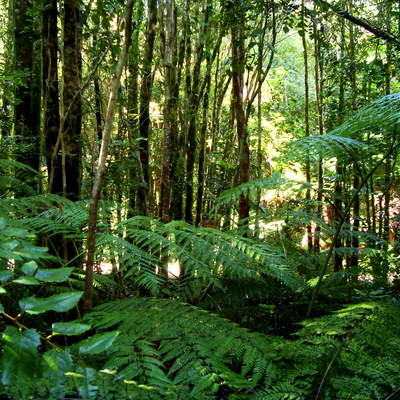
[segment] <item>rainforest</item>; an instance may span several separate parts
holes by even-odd
[[[400,1],[389,0],[0,0],[0,400],[400,400],[400,16]]]

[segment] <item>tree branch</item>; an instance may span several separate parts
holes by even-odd
[[[328,2],[324,0],[315,0],[323,9],[327,9],[331,10],[336,14],[349,21],[363,28],[374,35],[378,38],[394,43],[400,50],[400,40],[388,32],[381,29],[373,25],[368,21],[362,18],[357,17],[351,14],[337,6]]]

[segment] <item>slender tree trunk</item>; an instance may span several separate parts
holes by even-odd
[[[63,111],[66,113],[61,143],[62,157],[62,184],[64,196],[72,200],[80,200],[82,171],[81,168],[81,130],[82,116],[81,93],[81,86],[82,66],[81,53],[82,31],[79,0],[64,0],[64,39],[63,62]]]
[[[126,61],[132,33],[132,18],[133,0],[128,0],[126,7],[125,22],[125,34],[123,46],[121,50],[113,79],[109,97],[107,107],[103,136],[97,169],[92,191],[90,203],[87,240],[87,255],[85,275],[85,291],[81,306],[82,314],[85,314],[91,310],[93,301],[93,270],[95,258],[98,204],[105,174],[108,151],[113,125],[114,118],[122,72]]]
[[[342,218],[342,214],[343,208],[342,204],[343,188],[343,165],[342,161],[339,157],[336,162],[335,196],[334,199],[334,216],[335,230]],[[345,76],[341,71],[339,81],[339,91],[338,114],[338,120],[341,124],[344,120],[345,104]],[[338,253],[336,249],[342,248],[342,239],[339,234],[336,241],[337,242],[333,243],[335,249],[334,258],[334,271],[337,272],[343,269],[343,259],[342,255]],[[345,49],[345,39],[344,24],[341,20],[341,31],[340,54],[342,60],[344,59]],[[345,70],[344,64],[341,70]]]
[[[97,138],[101,143],[102,137],[102,132],[103,122],[102,113],[103,115],[102,106],[102,96],[99,77],[96,75],[93,79],[94,86],[95,102],[95,110],[96,126],[96,130]]]
[[[185,219],[187,222],[192,223],[193,219],[192,209],[194,200],[193,195],[194,190],[193,186],[194,168],[196,151],[197,121],[197,115],[201,99],[200,86],[200,69],[204,53],[204,47],[206,39],[206,34],[209,28],[209,22],[212,6],[212,2],[207,0],[207,3],[204,7],[204,19],[200,35],[199,36],[196,51],[196,60],[193,69],[191,90],[189,98],[188,112],[189,121],[187,130],[188,146],[187,150],[186,177],[186,194]]]
[[[177,99],[183,75],[184,76],[185,88],[185,96],[181,100],[187,107],[181,107],[177,105],[177,115],[179,118],[179,122],[180,129],[177,128],[176,134],[173,138],[172,142],[171,163],[171,187],[170,216],[172,220],[183,220],[184,210],[183,211],[184,199],[183,194],[185,191],[185,163],[187,140],[186,135],[188,116],[186,112],[191,89],[191,73],[190,75],[192,55],[191,48],[190,4],[191,0],[185,0],[185,11],[183,19],[183,37],[181,41],[179,53],[177,57],[175,85],[175,90]]]
[[[320,36],[323,35],[323,28],[318,32],[317,22],[314,22],[313,26],[315,39],[314,38],[315,48],[314,54],[315,64],[315,76],[316,98],[317,116],[318,132],[319,136],[324,134],[323,98],[323,64],[320,56],[321,50],[321,40]],[[322,204],[323,196],[322,198],[323,184],[323,163],[321,157],[318,162],[317,171],[318,186],[317,199],[317,216],[322,219]],[[315,228],[314,247],[315,254],[320,252],[320,245],[321,227],[318,223]]]
[[[355,270],[357,269],[358,265],[359,234],[360,226],[360,198],[358,194],[354,199],[353,210],[353,216],[352,239],[351,243],[352,247],[352,253],[349,262],[349,266]],[[352,69],[350,78],[351,84],[351,107],[354,113],[357,109],[357,78],[355,38],[354,26],[350,23],[349,32],[349,56],[352,62]],[[353,189],[355,192],[358,188],[359,182],[359,176],[358,171],[355,171],[353,182]],[[349,1],[350,12],[352,12],[353,4],[353,0]]]
[[[384,187],[384,222],[383,227],[384,237],[385,243],[389,242],[390,234],[390,198],[392,183],[392,167],[393,157],[388,157],[386,161],[385,168]],[[391,89],[392,49],[392,45],[390,42],[386,42],[386,62],[385,85],[385,95],[391,94]],[[386,31],[391,32],[391,23],[392,7],[392,3],[390,0],[384,7],[384,15],[385,25]],[[390,140],[387,140],[387,145],[389,149],[390,144]],[[388,246],[387,243],[384,248],[387,250]],[[388,264],[387,260],[384,261]]]
[[[128,218],[136,214],[136,207],[140,204],[136,200],[137,188],[145,184],[140,178],[143,174],[141,170],[142,167],[136,154],[137,150],[137,142],[139,130],[139,119],[138,121],[139,109],[138,97],[139,91],[138,81],[139,75],[139,38],[140,22],[143,8],[141,0],[137,0],[138,8],[135,13],[131,46],[128,56],[128,73],[127,86],[128,90],[127,109],[127,115],[128,135],[130,146],[129,152],[130,166],[128,174],[130,182],[129,189],[129,205]]]
[[[176,144],[178,132],[177,119],[178,115],[177,108],[178,95],[177,91],[176,72],[177,51],[176,50],[176,21],[175,0],[165,0],[164,9],[165,7],[165,42],[164,59],[165,93],[164,116],[163,158],[161,169],[161,186],[160,212],[162,222],[168,222],[170,219],[170,203],[171,181],[174,177],[174,172],[171,167],[171,162],[172,152],[176,150],[172,145]]]
[[[1,100],[2,102],[0,114],[0,133],[3,138],[10,136],[12,124],[12,116],[11,111],[12,105],[10,100],[13,90],[10,83],[5,80],[1,81]],[[4,38],[4,54],[8,56],[4,61],[4,75],[8,75],[13,67],[13,40],[14,42],[13,33],[13,8],[10,0],[7,3],[7,13],[8,17],[7,22],[7,29]]]
[[[244,79],[245,47],[244,20],[244,12],[240,9],[241,5],[233,5],[234,13],[234,17],[236,21],[231,27],[232,45],[232,79],[233,89],[232,94],[233,108],[236,119],[236,129],[239,147],[239,185],[249,181],[249,169],[250,165],[249,150],[249,142],[248,133],[245,121],[244,103],[243,101]],[[245,222],[249,217],[250,207],[249,197],[241,194],[239,202],[239,221]]]
[[[310,123],[309,100],[309,74],[308,55],[307,40],[306,36],[305,13],[305,2],[306,1],[302,0],[302,30],[301,35],[303,51],[304,71],[304,107],[305,129],[305,134],[307,137],[310,136]],[[312,228],[311,223],[306,226],[307,241],[307,245],[308,251],[313,251],[313,241]],[[305,169],[306,177],[306,182],[311,185],[311,176],[310,161],[307,157]],[[311,193],[311,189],[307,187],[305,199],[307,204],[306,209],[310,212]]]
[[[17,160],[26,164],[38,172],[40,163],[40,75],[35,68],[34,62],[38,61],[36,58],[37,54],[33,45],[38,37],[36,23],[36,19],[31,16],[33,4],[32,0],[13,0],[14,28],[14,52],[15,68],[19,71],[24,74],[23,83],[16,83],[15,88],[14,125],[14,132],[16,140],[19,145],[17,156]],[[18,178],[30,184],[31,188],[37,193],[39,189],[37,179],[35,182],[36,174],[25,171],[17,174]]]
[[[57,0],[47,0],[43,6],[42,23],[42,65],[43,87],[43,107],[44,121],[43,128],[46,147],[46,157],[48,173],[48,178],[50,179],[52,164],[52,158],[56,144],[60,126],[59,98],[58,79],[58,60],[57,9]],[[63,194],[62,179],[62,162],[61,155],[57,155],[54,166],[54,183],[51,188],[49,180],[49,189],[52,193]]]
[[[196,203],[196,226],[200,225],[202,219],[203,209],[203,202],[205,175],[205,163],[206,145],[206,141],[208,122],[208,115],[209,101],[211,86],[211,72],[212,64],[219,50],[220,41],[219,39],[212,57],[207,57],[207,69],[204,84],[203,109],[202,110],[202,122],[200,134],[198,170],[198,185]]]
[[[144,181],[142,186],[137,190],[138,202],[138,211],[140,215],[148,215],[149,190],[150,184],[149,155],[150,123],[150,111],[149,113],[152,84],[152,65],[154,49],[154,43],[156,34],[157,14],[157,0],[148,0],[148,12],[147,25],[145,35],[145,45],[143,58],[142,75],[140,91],[140,101],[139,132],[140,138],[139,145],[139,151],[143,174]]]

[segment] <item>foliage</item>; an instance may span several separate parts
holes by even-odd
[[[397,306],[375,303],[363,303],[350,306],[336,312],[333,315],[305,322],[295,341],[253,333],[205,311],[169,300],[143,299],[129,299],[102,305],[86,318],[97,330],[118,329],[121,333],[110,350],[103,368],[114,370],[114,381],[133,380],[139,398],[150,389],[154,398],[214,398],[307,399],[316,394],[321,384],[323,391],[322,399],[345,399],[349,397],[361,399],[380,399],[394,391],[400,375],[397,369],[400,321]],[[323,380],[324,372],[329,372],[328,379]],[[357,389],[363,382],[363,392]]]

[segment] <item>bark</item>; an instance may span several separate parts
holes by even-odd
[[[320,56],[321,48],[320,37],[323,33],[322,27],[320,32],[318,32],[318,27],[315,21],[313,25],[315,40],[315,49],[314,53],[315,65],[315,77],[316,99],[318,131],[319,136],[324,134],[323,104],[323,65]],[[323,166],[322,159],[319,159],[317,169],[318,188],[317,199],[317,216],[322,219],[322,204],[323,196],[322,198],[323,184]],[[314,251],[319,254],[320,248],[320,243],[321,227],[317,224],[315,229],[314,244]]]
[[[239,185],[249,181],[249,168],[250,164],[249,151],[249,141],[245,118],[245,114],[243,97],[244,81],[245,43],[244,26],[244,16],[241,10],[236,8],[241,6],[234,5],[236,23],[232,25],[231,29],[232,43],[232,81],[233,87],[232,96],[233,108],[236,119],[236,129],[239,147]],[[250,206],[249,197],[241,194],[239,202],[239,221],[243,222],[247,220],[249,216]]]
[[[123,47],[121,49],[114,75],[108,101],[104,127],[103,136],[96,174],[92,190],[90,203],[87,240],[87,255],[85,275],[85,290],[81,308],[82,314],[85,314],[91,310],[93,301],[93,273],[95,256],[96,242],[97,217],[98,213],[98,204],[106,170],[106,162],[115,113],[122,72],[126,62],[129,47],[132,33],[132,18],[133,0],[128,0],[126,7],[125,20],[125,31]]]
[[[95,74],[93,77],[94,92],[95,98],[95,108],[96,130],[97,138],[101,143],[102,138],[103,114],[102,95],[101,90],[100,79],[99,74]],[[102,16],[104,12],[103,5],[103,1],[99,0],[97,2],[97,10],[99,22],[99,26],[103,25],[102,24]],[[99,47],[98,38],[98,34],[96,31],[93,36],[93,47],[97,53]],[[95,63],[93,63],[94,69],[95,67]]]
[[[81,131],[82,115],[81,86],[82,66],[81,53],[82,31],[79,0],[64,0],[64,39],[63,62],[63,107],[65,115],[61,142],[62,158],[62,184],[64,196],[72,200],[76,200],[80,199],[82,172],[81,167]]]
[[[309,94],[309,76],[308,55],[307,42],[306,37],[305,14],[305,2],[306,1],[302,0],[302,21],[302,31],[301,35],[303,51],[304,73],[304,107],[305,129],[305,135],[310,136]],[[306,227],[307,241],[307,245],[308,251],[313,251],[313,246],[312,227],[310,223]],[[307,158],[305,167],[306,177],[306,182],[311,185],[311,179],[310,160]],[[311,193],[311,189],[307,188],[305,197],[306,201],[306,207],[307,211],[310,211]]]
[[[17,155],[17,160],[26,164],[38,172],[40,163],[40,74],[35,68],[34,62],[37,56],[33,43],[38,40],[37,30],[35,26],[35,20],[30,15],[33,4],[31,0],[13,0],[14,28],[14,52],[15,68],[19,71],[24,73],[23,83],[16,84],[15,93],[16,102],[14,108],[14,132],[17,142],[20,146]],[[33,190],[37,192],[39,190],[37,181],[35,183],[36,174],[24,171],[17,174],[18,178],[30,184]]]
[[[12,106],[10,99],[13,90],[11,87],[10,83],[5,80],[4,79],[1,83],[2,94],[1,95],[2,104],[0,114],[0,130],[2,138],[10,136],[12,124],[12,116],[11,112]],[[7,76],[13,67],[13,59],[12,54],[13,50],[13,34],[12,30],[13,26],[13,13],[12,6],[11,2],[8,2],[8,8],[7,12],[8,16],[8,20],[7,29],[4,42],[4,54],[12,56],[8,57],[4,60],[4,75]]]
[[[139,130],[139,123],[138,119],[139,109],[138,97],[139,89],[138,83],[139,73],[139,38],[140,20],[142,12],[142,1],[139,1],[139,6],[134,18],[132,39],[127,63],[128,74],[127,85],[128,92],[127,107],[127,116],[128,136],[130,145],[129,154],[130,163],[129,174],[129,205],[128,218],[136,214],[136,208],[139,204],[136,201],[137,188],[144,183],[138,178],[144,175],[141,170],[141,164],[138,160],[137,153],[137,142]]]
[[[96,77],[95,75],[93,85],[94,83],[95,103],[95,110],[96,126],[96,130],[97,138],[100,142],[102,139],[102,123],[103,125],[102,116],[102,97],[100,85],[100,81],[97,75]]]
[[[193,68],[192,77],[192,84],[189,96],[188,114],[189,120],[187,131],[188,145],[187,151],[186,176],[186,194],[185,219],[187,222],[192,223],[193,219],[192,209],[194,200],[193,195],[194,190],[193,187],[194,167],[195,161],[197,133],[197,117],[199,105],[201,100],[200,79],[200,69],[204,56],[204,46],[206,39],[206,33],[209,28],[209,22],[212,6],[212,4],[209,0],[205,6],[204,15],[204,20],[202,29],[198,39],[198,43],[196,49],[196,60]]]
[[[60,155],[57,154],[54,165],[54,184],[50,186],[50,179],[52,164],[52,158],[57,141],[60,124],[58,77],[58,44],[57,15],[58,9],[57,4],[57,0],[47,0],[43,7],[42,22],[42,68],[44,105],[43,109],[44,119],[43,128],[46,147],[46,159],[48,172],[49,186],[49,192],[59,194],[63,194],[62,179],[62,160]]]
[[[148,5],[148,14],[147,25],[145,35],[145,45],[143,59],[142,75],[140,91],[140,104],[139,127],[139,134],[141,139],[139,142],[139,151],[143,174],[143,185],[139,188],[137,193],[138,197],[138,212],[142,215],[148,215],[149,190],[150,184],[149,157],[150,122],[150,115],[149,110],[151,97],[152,81],[152,67],[154,48],[154,43],[156,34],[157,14],[157,0],[149,0]]]
[[[177,90],[176,69],[176,57],[177,53],[176,34],[176,27],[175,0],[165,0],[165,40],[164,59],[165,93],[164,116],[163,159],[161,169],[161,185],[160,214],[162,222],[168,222],[170,219],[170,203],[171,181],[174,177],[174,172],[171,167],[171,161],[172,153],[175,149],[178,133],[177,119],[178,115],[177,108],[178,94]]]
[[[343,162],[339,158],[336,162],[336,170],[334,206],[334,223],[336,227],[342,217],[343,205],[342,206],[343,186]],[[343,72],[341,72],[339,80],[339,91],[338,114],[338,119],[339,123],[342,123],[344,119],[345,101],[345,77]],[[335,272],[342,270],[343,266],[343,257],[335,250],[342,247],[343,241],[340,234],[333,245],[335,249],[334,258],[334,264],[333,268]],[[344,61],[345,47],[345,40],[344,23],[342,20],[341,25],[340,59]],[[342,71],[346,71],[344,65],[342,67]]]
[[[354,199],[353,212],[353,216],[352,237],[351,241],[352,253],[349,262],[349,267],[355,269],[358,267],[359,230],[360,230],[360,198],[358,194]],[[354,113],[357,109],[357,75],[355,37],[355,30],[353,25],[350,25],[349,30],[349,56],[352,63],[352,68],[350,76],[351,92],[351,107]],[[358,189],[359,181],[358,171],[355,171],[353,182],[353,189],[354,191]],[[353,6],[353,1],[349,1],[349,9],[352,10]]]
[[[180,126],[172,140],[171,151],[171,188],[170,217],[174,220],[179,220],[183,219],[183,206],[184,202],[183,194],[185,190],[185,159],[186,155],[185,151],[187,144],[186,131],[188,116],[185,111],[188,107],[178,107],[176,111]],[[191,28],[189,19],[190,7],[190,0],[185,0],[185,12],[183,20],[183,36],[180,42],[180,47],[176,69],[175,91],[177,99],[183,75],[183,71],[185,71],[185,95],[184,102],[187,105],[191,90],[191,76],[190,72],[191,60]]]

